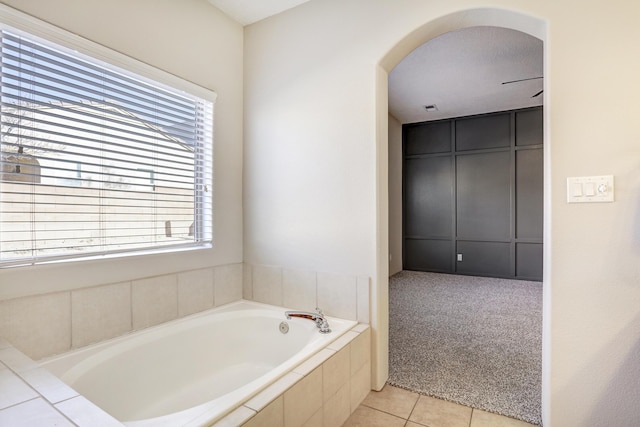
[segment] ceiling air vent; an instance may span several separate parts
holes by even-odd
[[[430,104],[432,105],[425,105],[424,108],[427,112],[433,112],[438,110],[436,105],[434,104]]]

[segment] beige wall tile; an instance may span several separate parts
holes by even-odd
[[[284,398],[281,396],[268,405],[242,426],[245,427],[284,427]]]
[[[327,401],[341,388],[346,384],[349,383],[350,377],[350,350],[349,346],[345,346],[345,347],[327,360],[323,365],[323,402]]]
[[[365,276],[359,276],[357,279],[357,321],[363,323],[370,323],[370,281],[369,277]]]
[[[207,268],[179,273],[177,276],[178,288],[178,316],[181,317],[191,314],[209,309],[214,306],[214,273],[213,268]]]
[[[293,270],[285,269],[283,272],[283,306],[308,311],[314,311],[317,306],[316,291],[316,273],[311,271]]]
[[[355,276],[341,275],[325,273],[317,273],[317,295],[318,305],[326,315],[352,320],[356,320],[357,316],[357,299],[356,294],[357,280]]]
[[[131,284],[127,282],[83,289],[71,292],[72,328],[72,346],[76,348],[124,334],[132,329],[131,306]]]
[[[247,263],[243,263],[243,298],[247,300],[253,300],[253,294],[252,271],[252,266]]]
[[[368,361],[370,361],[371,345],[371,338],[370,327],[368,329],[362,332],[350,343],[351,347],[351,370],[350,374],[353,375]]]
[[[282,269],[279,267],[255,265],[253,267],[253,300],[258,302],[282,306],[283,302],[282,275]]]
[[[324,402],[324,412],[323,416],[324,420],[323,423],[324,427],[342,426],[349,417],[351,413],[350,408],[350,384],[348,380],[334,395]]]
[[[132,313],[133,329],[139,329],[176,319],[178,314],[177,301],[177,279],[175,275],[166,275],[157,277],[138,280],[132,282]]]
[[[366,363],[357,371],[351,376],[350,383],[350,404],[351,412],[353,412],[363,401],[371,391],[371,364],[370,361]]]
[[[312,417],[322,406],[322,367],[319,367],[297,383],[284,394],[284,411],[285,427],[300,427]]]
[[[6,339],[18,349],[33,359],[37,360],[43,357],[68,351],[71,347],[71,299],[69,291],[59,293],[47,294],[13,299],[0,302],[0,335]]]
[[[323,408],[320,408],[316,413],[312,415],[310,419],[306,421],[303,425],[303,427],[323,427]]]
[[[233,264],[214,267],[214,300],[215,306],[219,306],[242,299],[243,295],[243,264],[237,263],[239,264]]]

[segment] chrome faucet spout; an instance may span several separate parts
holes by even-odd
[[[301,318],[305,318],[314,321],[319,329],[319,333],[327,333],[331,332],[328,322],[324,316],[319,308],[316,308],[316,312],[296,311],[285,311],[285,315],[287,319],[291,319],[293,317]]]

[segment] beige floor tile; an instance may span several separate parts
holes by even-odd
[[[405,419],[409,418],[419,396],[417,393],[412,392],[386,384],[380,392],[371,391],[364,400],[362,404],[366,406],[380,410],[397,416]]]
[[[401,418],[361,405],[350,416],[342,427],[403,427],[405,424],[405,420]]]
[[[474,408],[473,412],[470,427],[535,427],[535,425],[519,420],[491,413]]]
[[[432,427],[469,427],[472,412],[472,408],[446,401],[426,396],[420,396],[416,405],[409,419],[412,421]]]

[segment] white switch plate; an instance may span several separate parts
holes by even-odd
[[[575,177],[567,178],[567,203],[587,203],[610,202],[614,202],[614,179],[613,175],[607,175],[605,176]]]

